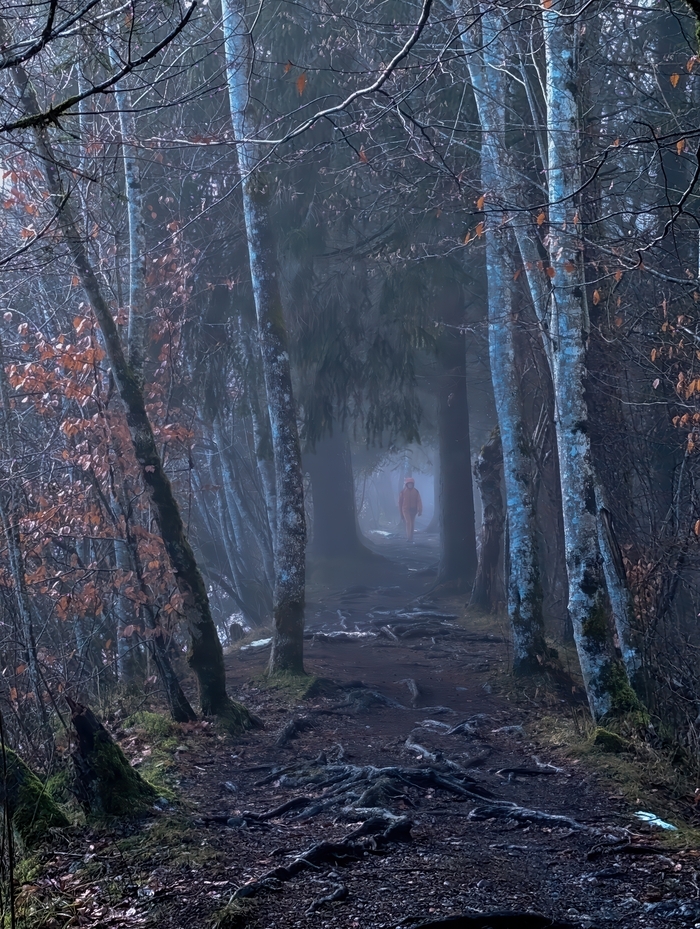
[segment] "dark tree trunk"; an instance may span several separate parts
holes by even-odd
[[[439,499],[440,477],[440,466],[439,449],[436,447],[432,454],[433,464],[433,511],[430,522],[423,532],[428,533],[438,533],[440,528],[440,510]]]
[[[311,478],[313,502],[313,539],[311,550],[316,557],[334,559],[349,559],[367,556],[371,554],[362,543],[357,517],[350,445],[346,435],[337,429],[333,434],[319,440],[313,452],[305,455],[304,463]]]
[[[440,468],[440,507],[441,553],[438,582],[464,590],[471,589],[476,573],[477,561],[469,427],[469,416],[466,383],[466,361],[464,336],[456,330],[446,328],[440,337],[438,347],[439,377],[438,388],[438,421]]]
[[[503,576],[503,535],[505,523],[505,515],[502,491],[502,474],[503,464],[500,434],[497,427],[483,447],[474,465],[474,474],[482,503],[483,518],[480,537],[480,545],[478,567],[470,605],[493,614],[505,599]]]

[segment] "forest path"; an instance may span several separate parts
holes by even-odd
[[[498,691],[498,676],[508,663],[508,642],[465,617],[462,601],[416,602],[432,581],[417,571],[435,559],[435,543],[427,538],[410,547],[400,539],[387,539],[377,547],[395,559],[383,586],[357,585],[317,597],[308,615],[307,671],[318,680],[306,695],[260,687],[268,649],[243,649],[227,658],[231,687],[265,722],[266,730],[250,734],[225,756],[217,752],[192,780],[183,783],[208,825],[201,835],[226,861],[208,875],[212,895],[225,901],[234,891],[245,894],[245,925],[253,929],[391,929],[460,914],[534,911],[577,926],[661,927],[673,923],[692,925],[700,919],[694,860],[659,846],[657,837],[637,824],[625,803],[574,760],[557,756],[528,732],[542,710]],[[374,826],[379,833],[358,855],[316,843],[340,843],[371,815],[366,807],[378,805],[411,821],[411,841],[384,841],[385,822]],[[202,925],[203,886],[193,887],[191,920],[161,911],[161,926]],[[401,606],[431,612],[459,612],[458,619],[407,618]],[[515,918],[502,925],[508,929],[531,929],[525,918]],[[419,781],[430,770],[445,776],[444,784]],[[400,636],[374,635],[382,622]],[[311,865],[298,867],[298,856],[310,849]],[[376,768],[398,769],[400,774],[376,777]],[[438,634],[414,634],[422,626]]]
[[[260,716],[266,728],[232,740],[207,721],[176,728],[163,749],[133,728],[115,732],[135,764],[148,766],[158,757],[178,800],[146,822],[77,830],[47,854],[42,874],[25,891],[35,907],[59,899],[55,917],[26,924],[49,929],[71,925],[99,929],[408,929],[452,916],[535,911],[559,923],[516,917],[507,920],[453,923],[450,929],[539,929],[564,923],[582,928],[654,929],[700,922],[695,849],[666,846],[594,772],[538,736],[544,714],[572,715],[559,698],[524,700],[507,673],[509,648],[501,631],[465,614],[463,600],[416,601],[433,581],[418,571],[435,558],[434,543],[428,539],[411,546],[392,538],[381,545],[394,558],[380,587],[373,582],[339,590],[316,588],[308,615],[307,666],[311,687],[271,688],[263,678],[268,648],[238,649],[227,656],[230,690]]]

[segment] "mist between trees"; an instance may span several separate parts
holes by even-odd
[[[177,721],[212,714],[241,729],[256,722],[226,689],[223,650],[233,630],[272,627],[271,674],[302,674],[306,567],[326,573],[375,558],[359,529],[399,533],[398,492],[410,469],[435,477],[434,527],[442,534],[436,587],[461,593],[474,610],[509,615],[515,674],[540,673],[557,665],[556,647],[573,645],[593,718],[632,713],[663,727],[697,757],[700,536],[700,335],[698,331],[700,82],[694,9],[678,4],[411,2],[373,4],[201,3],[33,2],[4,4],[0,18],[0,304],[2,707],[8,741],[39,767],[48,765],[66,694],[96,705],[118,686],[161,689]],[[192,673],[198,693],[180,685]]]

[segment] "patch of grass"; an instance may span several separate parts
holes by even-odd
[[[153,712],[141,710],[128,717],[125,721],[124,728],[137,730],[147,741],[159,741],[177,736],[177,724],[166,717]]]
[[[589,717],[581,712],[568,717],[554,715],[543,717],[528,726],[529,733],[565,758],[578,762],[598,775],[604,787],[628,802],[633,809],[647,810],[676,825],[679,832],[654,832],[667,843],[696,845],[700,837],[700,831],[685,821],[690,811],[689,800],[692,796],[695,782],[689,772],[675,762],[672,753],[663,746],[655,747],[637,725],[624,720],[607,723],[605,728],[595,727]],[[614,750],[622,743],[624,750]]]
[[[253,900],[232,900],[213,914],[213,918],[212,929],[240,929],[245,925],[256,908],[256,904]]]
[[[184,867],[199,869],[222,858],[223,853],[211,845],[207,833],[186,817],[178,815],[161,816],[151,824],[147,824],[144,830],[138,835],[130,837],[117,843],[121,851],[135,861],[144,860],[152,861],[156,856],[167,862],[169,870]]]
[[[258,676],[255,680],[256,685],[262,689],[273,690],[295,702],[309,698],[309,691],[311,691],[310,696],[314,696],[314,690],[319,680],[316,676],[307,674],[301,675],[296,675],[286,672],[271,675],[266,673]]]

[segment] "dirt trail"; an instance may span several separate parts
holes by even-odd
[[[214,913],[239,894],[221,928],[244,925],[253,929],[392,929],[459,914],[534,911],[582,927],[655,927],[700,924],[700,898],[693,852],[667,852],[583,766],[558,758],[527,735],[536,710],[493,692],[494,671],[508,661],[508,647],[501,635],[470,629],[469,620],[448,618],[454,603],[415,601],[432,580],[416,571],[435,560],[434,542],[424,540],[407,550],[391,539],[381,547],[398,560],[382,589],[318,590],[310,610],[307,670],[318,679],[306,697],[260,686],[267,649],[239,650],[227,657],[231,688],[265,721],[265,728],[233,743],[207,724],[191,726],[174,752],[170,776],[189,808],[179,812],[166,811],[150,824],[110,835],[95,834],[92,854],[107,863],[105,872],[87,883],[78,869],[76,879],[89,888],[92,916],[77,925],[186,928],[215,926]],[[126,850],[130,871],[118,904],[105,899],[108,874],[118,872]],[[365,832],[338,846],[363,823]],[[507,929],[526,929],[523,920],[513,920]],[[405,609],[436,614],[411,617]],[[410,842],[401,831],[410,820]],[[243,906],[244,922],[233,912]]]

